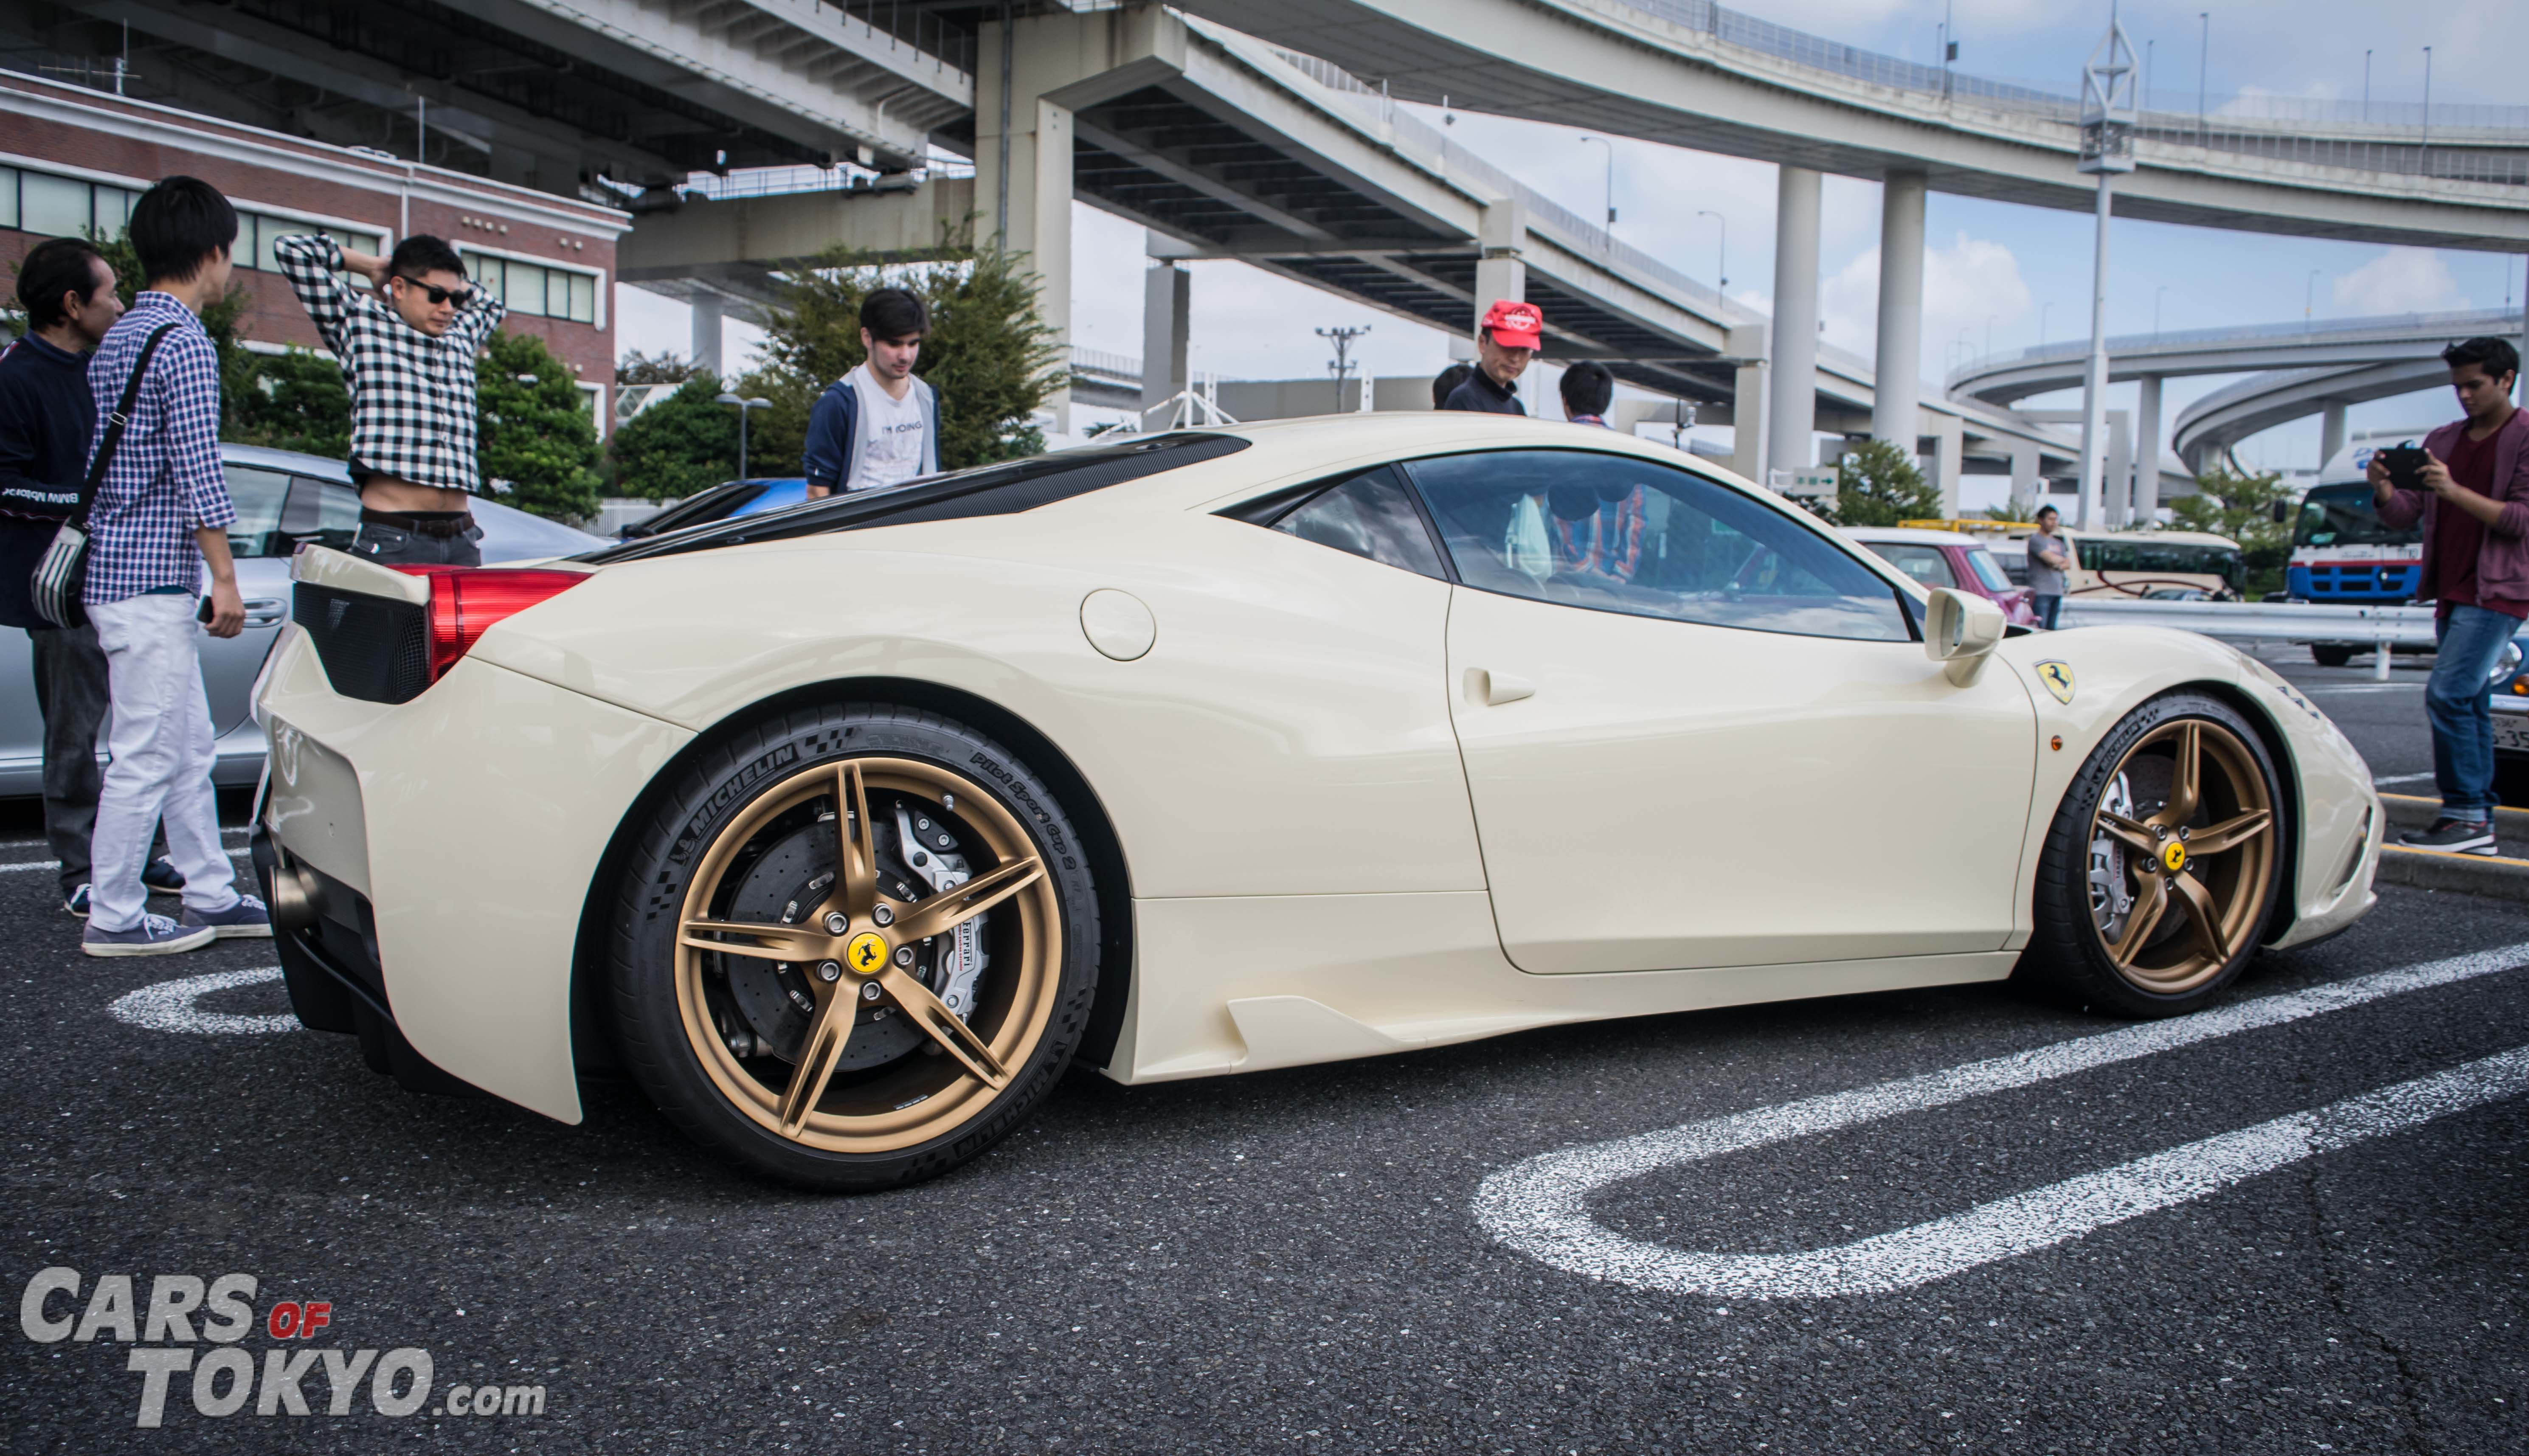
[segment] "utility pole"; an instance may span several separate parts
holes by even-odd
[[[2371,89],[2371,78],[2374,51],[2366,47],[2363,77],[2361,122],[2368,124],[2368,111]]]
[[[2105,391],[2108,381],[2105,322],[2113,177],[2134,169],[2132,130],[2136,119],[2134,57],[2127,37],[2112,9],[2111,26],[2083,70],[2081,80],[2079,172],[2097,177],[2093,289],[2089,352],[2085,376],[2077,525],[2084,530],[2092,527],[2095,501],[2102,515],[2107,515],[2103,495],[2106,447]]]
[[[1953,91],[1953,68],[1959,54],[1954,22],[1955,0],[1945,0],[1945,18],[1940,28],[1942,45],[1942,81],[1941,93],[1945,101],[1951,98]]]
[[[1336,357],[1327,364],[1335,382],[1334,413],[1344,413],[1344,386],[1349,374],[1349,350],[1354,340],[1372,331],[1372,326],[1364,325],[1357,327],[1318,328],[1314,332],[1319,337],[1329,340],[1335,349]]]

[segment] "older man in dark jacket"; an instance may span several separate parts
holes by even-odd
[[[88,896],[90,837],[102,781],[94,752],[107,706],[107,664],[92,627],[57,628],[34,612],[29,583],[32,571],[77,502],[96,412],[85,373],[89,353],[124,311],[111,270],[95,246],[81,239],[53,239],[35,246],[20,264],[16,291],[28,318],[28,332],[0,354],[0,624],[24,628],[30,637],[35,701],[44,721],[43,808],[47,837],[58,858],[65,906],[83,916]],[[163,859],[154,859],[143,876],[151,889],[181,889],[182,877]]]
[[[2529,416],[2510,402],[2520,356],[2509,341],[2487,336],[2453,345],[2442,354],[2465,417],[2426,436],[2420,488],[2398,488],[2383,456],[2375,454],[2367,470],[2381,521],[2394,528],[2421,523],[2423,552],[2418,599],[2437,601],[2437,656],[2426,698],[2443,808],[2431,829],[2402,836],[2411,846],[2484,855],[2496,854],[2493,734],[2489,700],[2491,670],[2529,613]]]

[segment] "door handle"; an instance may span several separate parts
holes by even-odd
[[[1470,669],[1468,674],[1468,689],[1470,697],[1488,706],[1498,706],[1534,696],[1534,684],[1525,678],[1480,669]]]
[[[243,624],[250,627],[262,627],[276,625],[288,618],[288,603],[278,599],[257,599],[247,601],[242,604],[244,614]]]

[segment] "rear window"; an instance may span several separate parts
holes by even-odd
[[[1136,438],[1125,444],[1068,450],[922,478],[899,486],[831,497],[757,515],[739,517],[616,545],[575,558],[590,565],[606,565],[689,552],[880,526],[1020,512],[1115,485],[1232,455],[1250,447],[1250,440],[1201,431]]]

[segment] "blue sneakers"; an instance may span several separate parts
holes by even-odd
[[[151,892],[170,893],[182,890],[186,883],[185,876],[177,870],[168,857],[160,856],[151,859],[145,864],[141,875],[142,883]]]
[[[184,909],[181,928],[187,931],[207,930],[219,938],[272,938],[272,929],[268,911],[263,901],[253,895],[241,893],[238,902],[228,909],[216,912],[199,912],[188,906]]]
[[[83,883],[65,893],[64,902],[67,912],[84,919],[89,913],[91,895],[91,886]]]
[[[106,931],[90,921],[83,932],[81,948],[87,955],[104,957],[164,955],[188,951],[209,944],[219,933],[212,925],[181,925],[165,916],[145,913],[139,924],[126,931]]]

